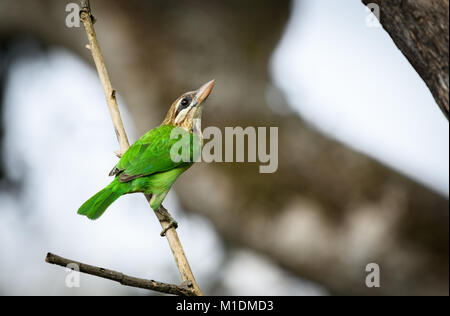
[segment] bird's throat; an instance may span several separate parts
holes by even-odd
[[[203,135],[201,129],[201,118],[195,118],[193,121],[193,134],[197,136],[199,139],[201,143],[202,146],[203,144]]]

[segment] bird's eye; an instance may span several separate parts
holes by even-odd
[[[188,98],[183,98],[180,103],[181,106],[183,107],[187,107],[189,104],[191,100]]]

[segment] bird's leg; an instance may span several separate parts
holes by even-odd
[[[164,228],[160,234],[163,238],[165,236],[167,231],[171,228],[177,228],[178,224],[172,217],[162,204],[162,202],[167,194],[168,191],[157,194],[146,194],[146,197],[149,202],[152,209],[156,212],[160,214],[162,218],[158,217],[160,222],[166,222],[168,223],[167,227]]]
[[[164,228],[160,234],[163,238],[165,236],[167,231],[171,228],[175,228],[175,230],[178,226],[178,224],[169,213],[163,206],[164,205],[160,205],[160,206],[157,210],[157,212],[163,216],[163,219],[160,220],[160,222],[168,222],[168,226]]]

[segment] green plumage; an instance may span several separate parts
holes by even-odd
[[[93,220],[99,218],[103,214],[107,207],[115,201],[119,197],[127,192],[127,185],[125,184],[122,186],[117,176],[110,184],[87,201],[79,208],[78,213],[84,215]]]
[[[194,156],[198,155],[199,142],[194,141],[194,135],[186,131],[182,130],[183,134],[172,140],[171,134],[175,126],[169,125],[161,125],[145,134],[130,147],[124,154],[118,163],[113,169],[110,174],[116,177],[110,184],[87,201],[79,208],[78,213],[86,216],[91,219],[97,219],[102,215],[109,205],[122,195],[130,193],[140,192],[153,195],[150,201],[150,206],[156,211],[159,207],[176,179],[182,173],[192,165]],[[183,146],[189,147],[189,161],[184,161],[174,162],[171,157],[171,149],[176,142],[180,142],[180,151]]]

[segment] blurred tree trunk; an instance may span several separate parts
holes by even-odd
[[[388,32],[396,44],[428,86],[436,101],[446,117],[449,118],[449,0],[410,0],[406,1],[378,0],[362,0],[365,5],[377,4],[380,10],[380,21],[385,30]]]
[[[267,91],[273,88],[268,72],[268,63],[274,48],[280,39],[289,15],[289,2],[263,1],[124,1],[118,2],[94,0],[91,4],[98,21],[96,29],[113,84],[126,101],[140,132],[144,132],[160,123],[171,102],[181,93],[211,79],[216,78],[216,87],[204,110],[204,126],[279,126],[279,170],[273,174],[259,174],[257,164],[229,163],[199,164],[191,169],[176,183],[175,188],[184,207],[209,218],[223,237],[231,244],[244,245],[267,255],[278,263],[301,276],[322,284],[334,293],[345,294],[448,294],[448,200],[396,173],[371,159],[321,135],[293,114],[279,115],[269,108],[268,103],[285,104],[283,97],[267,100]],[[87,41],[82,29],[71,29],[64,26],[64,1],[27,1],[3,0],[0,4],[0,41],[21,34],[32,35],[48,45],[62,45],[76,52],[91,63],[90,54],[84,47]],[[374,261],[381,266],[382,287],[369,290],[365,285],[365,265]],[[106,175],[111,166],[104,166]]]

